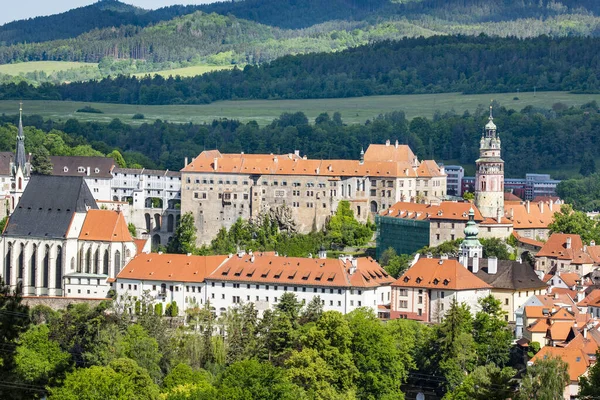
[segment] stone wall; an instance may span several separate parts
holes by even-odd
[[[92,299],[80,298],[58,297],[52,297],[42,296],[40,297],[23,297],[23,303],[27,305],[32,308],[38,305],[43,305],[49,307],[54,310],[60,310],[65,309],[71,304],[76,304],[87,303],[90,307],[94,307],[98,305],[103,301],[108,299]]]

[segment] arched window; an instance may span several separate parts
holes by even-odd
[[[370,206],[370,210],[371,212],[376,213],[378,211],[378,207],[377,202],[373,201],[371,201]]]
[[[91,273],[92,261],[91,248],[88,248],[86,255],[85,272],[87,273]]]
[[[50,246],[46,244],[45,249],[43,263],[43,276],[42,280],[44,288],[48,288],[49,284],[49,276],[50,250]]]
[[[156,213],[158,214],[154,214],[154,221],[156,231],[161,229],[161,219],[160,214]]]
[[[100,270],[100,261],[99,256],[100,258],[99,250],[98,248],[95,252],[94,259],[94,265],[93,272],[94,274],[98,274]]]
[[[176,222],[175,227],[179,226],[181,217],[181,215],[177,215],[176,220]]]
[[[114,258],[115,262],[114,263],[115,272],[115,276],[120,272],[121,268],[121,255],[120,251],[117,250],[115,253]]]
[[[160,235],[156,234],[152,237],[152,246],[155,248],[161,245],[161,240]]]
[[[169,214],[168,217],[168,222],[167,220],[168,225],[167,228],[168,232],[173,232],[174,230],[174,216],[173,214]]]
[[[145,214],[146,230],[149,232],[151,229],[151,215],[148,213]]]
[[[8,249],[5,258],[5,274],[4,272],[5,283],[10,286],[11,276],[11,270],[12,264],[11,266],[12,258],[12,251],[13,247],[12,243],[8,243]]]
[[[24,258],[25,246],[24,244],[20,244],[20,250],[18,260],[18,270],[17,279],[23,279],[25,266],[24,265]]]
[[[22,188],[22,179],[23,178],[19,177],[18,182],[18,189],[21,190]]]
[[[109,254],[108,250],[105,250],[103,264],[103,273],[104,275],[108,275],[109,273]]]
[[[37,245],[33,244],[32,247],[32,252],[30,260],[29,277],[30,277],[29,286],[34,287],[36,286],[36,261],[37,249]]]
[[[56,251],[55,270],[55,288],[60,289],[62,289],[62,277],[63,273],[62,270],[63,264],[62,260],[63,256],[62,251],[62,247],[58,246]]]

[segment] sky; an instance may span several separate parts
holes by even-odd
[[[7,0],[3,0],[0,15],[0,25],[16,20],[39,16],[55,14],[67,11],[70,9],[88,5],[97,1],[95,0],[21,0],[15,1]],[[153,9],[176,4],[202,4],[214,2],[216,0],[120,0],[126,3],[131,4],[148,9]]]

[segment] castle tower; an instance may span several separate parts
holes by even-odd
[[[29,180],[30,174],[30,164],[27,159],[25,151],[25,140],[22,121],[22,104],[20,102],[18,131],[16,141],[16,150],[14,160],[11,164],[11,169],[10,212],[14,211],[22,195]]]
[[[497,218],[500,213],[504,214],[504,162],[501,158],[501,142],[496,131],[496,126],[493,121],[492,108],[490,105],[490,111],[489,122],[485,125],[485,129],[480,141],[480,156],[476,163],[475,194],[475,203],[484,218]]]
[[[475,214],[473,208],[470,208],[469,213],[469,219],[464,230],[465,239],[460,246],[459,261],[463,266],[468,267],[470,264],[474,273],[478,272],[479,265],[479,261],[483,256],[483,248],[478,239],[478,233],[479,233],[477,225],[474,219]]]

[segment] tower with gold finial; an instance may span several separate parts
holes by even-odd
[[[503,214],[504,206],[504,162],[501,158],[501,142],[497,132],[497,128],[493,121],[492,106],[490,106],[490,114],[488,123],[485,126],[483,134],[480,140],[480,155],[476,162],[475,195],[475,203],[484,218],[497,218],[499,214]]]
[[[25,151],[25,139],[22,120],[22,103],[21,101],[19,111],[19,119],[14,160],[11,164],[11,172],[10,211],[12,212],[18,203],[22,195],[29,180],[31,169]]]

